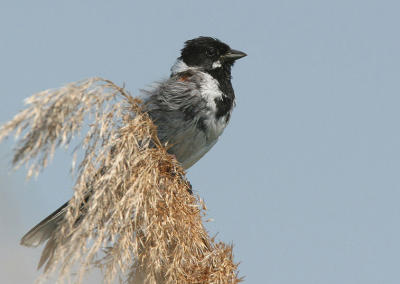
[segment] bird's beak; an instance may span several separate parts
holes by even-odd
[[[247,54],[241,51],[236,50],[232,49],[230,49],[227,53],[221,56],[221,59],[224,61],[234,61],[243,57],[247,56]]]

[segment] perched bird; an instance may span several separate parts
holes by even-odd
[[[160,141],[172,145],[168,151],[175,156],[185,169],[189,168],[211,149],[215,144],[230,120],[231,113],[235,104],[235,96],[231,81],[231,68],[236,60],[245,56],[244,52],[232,49],[226,44],[214,38],[208,37],[200,37],[186,41],[184,47],[181,51],[181,55],[171,69],[171,76],[166,80],[157,84],[153,89],[144,92],[145,110],[156,125]],[[64,217],[68,207],[67,202],[29,231],[21,240],[22,245],[36,247],[48,239]]]

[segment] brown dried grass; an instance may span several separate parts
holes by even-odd
[[[81,130],[87,117],[93,121],[77,149],[84,149],[84,155],[75,171],[76,179],[73,196],[66,217],[60,226],[60,230],[55,231],[47,243],[42,255],[42,261],[47,261],[42,279],[57,272],[58,281],[71,280],[75,283],[80,283],[87,270],[94,265],[102,269],[106,283],[111,283],[117,277],[128,283],[239,283],[237,264],[233,263],[232,246],[216,242],[209,236],[202,223],[205,212],[205,205],[199,197],[189,194],[187,190],[188,184],[183,170],[174,157],[168,154],[165,147],[159,141],[156,134],[156,128],[146,113],[142,111],[141,102],[110,81],[99,78],[95,78],[69,84],[62,88],[43,91],[25,100],[27,108],[19,113],[9,122],[0,128],[0,141],[14,132],[18,140],[13,159],[13,166],[29,165],[28,177],[38,174],[48,163],[58,146],[68,147],[73,139]],[[90,195],[89,201],[83,201]],[[73,167],[76,159],[75,151]],[[81,219],[82,212],[86,213]]]

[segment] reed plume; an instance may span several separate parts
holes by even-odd
[[[238,276],[238,266],[233,260],[232,246],[216,241],[210,237],[202,222],[206,208],[201,198],[188,192],[189,183],[181,166],[167,151],[168,145],[162,145],[158,139],[156,127],[143,109],[141,101],[132,97],[124,88],[119,87],[112,82],[101,78],[94,78],[69,84],[61,88],[43,91],[25,99],[27,107],[0,128],[0,141],[14,133],[17,138],[12,164],[17,168],[23,165],[28,166],[28,177],[35,176],[46,167],[53,156],[57,147],[69,147],[82,130],[86,132],[74,151],[72,167],[76,180],[66,216],[61,222],[59,229],[53,232],[44,249],[39,264],[45,267],[40,281],[55,273],[59,283],[68,280],[80,284],[87,270],[94,266],[102,268],[105,283],[111,283],[117,278],[126,283],[237,283],[241,280]],[[86,121],[90,121],[87,131]]]

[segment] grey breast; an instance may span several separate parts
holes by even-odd
[[[145,100],[146,110],[154,122],[157,126],[159,139],[170,146],[169,152],[175,155],[184,168],[188,168],[196,162],[216,143],[216,139],[208,137],[204,122],[206,118],[205,116],[208,110],[207,103],[200,93],[200,85],[202,78],[194,72],[190,72],[182,81],[182,75],[178,74],[172,76],[168,79],[160,83],[154,89],[144,92],[148,95]]]

